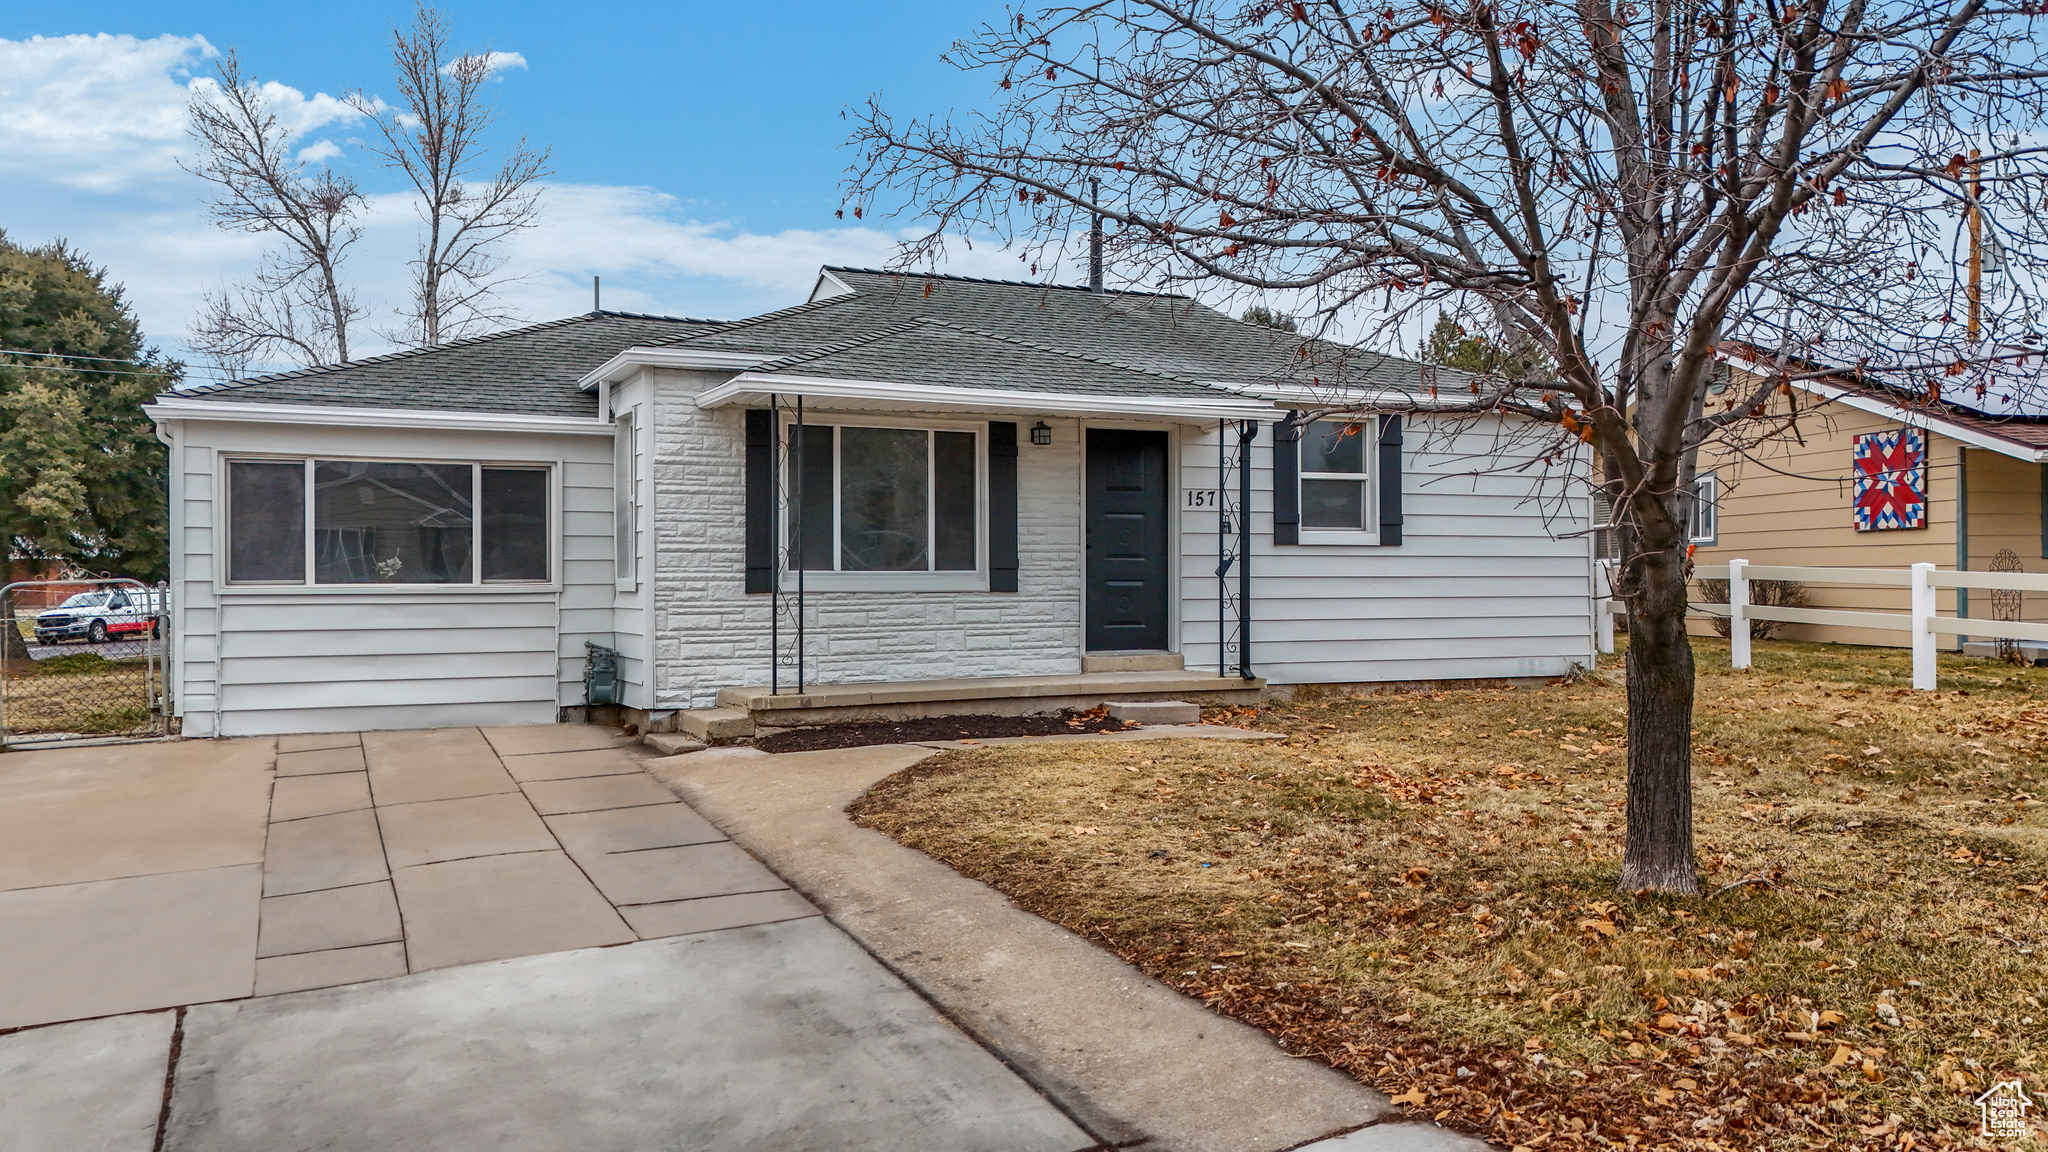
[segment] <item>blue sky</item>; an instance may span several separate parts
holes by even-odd
[[[568,5],[447,3],[456,46],[519,53],[526,65],[501,72],[499,133],[553,148],[555,173],[543,229],[519,243],[512,260],[527,279],[506,294],[507,305],[527,320],[587,309],[590,274],[604,275],[606,306],[695,315],[736,316],[796,302],[818,262],[876,263],[887,258],[894,234],[833,217],[845,164],[843,109],[877,92],[896,116],[967,111],[990,96],[991,79],[958,72],[938,59],[954,39],[1003,14],[1002,5],[973,0],[932,3],[620,3]],[[411,5],[393,0],[304,8],[268,3],[85,4],[14,0],[0,9],[0,227],[21,242],[67,236],[127,284],[151,338],[175,350],[200,291],[245,273],[260,253],[254,240],[221,233],[206,221],[199,182],[181,172],[183,87],[210,69],[209,53],[236,48],[254,73],[295,90],[284,104],[304,146],[330,139],[374,198],[369,234],[355,253],[353,270],[371,299],[395,295],[412,231],[398,183],[351,144],[363,126],[338,115],[331,99],[352,88],[390,95],[389,29],[410,19]],[[1014,257],[980,250],[955,262],[958,271],[1013,276]]]

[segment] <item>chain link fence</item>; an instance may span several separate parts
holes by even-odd
[[[0,740],[10,747],[112,737],[141,738],[169,735],[164,669],[169,626],[168,588],[123,578],[90,579],[16,582],[0,588]]]

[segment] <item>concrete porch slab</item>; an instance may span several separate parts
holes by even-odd
[[[0,1029],[153,1009],[249,995],[253,986],[262,868],[253,864],[0,892]]]
[[[815,686],[802,693],[772,694],[766,687],[731,687],[721,690],[718,701],[725,707],[746,710],[757,724],[780,726],[961,714],[1021,715],[1095,706],[1109,700],[1181,699],[1201,703],[1249,703],[1258,701],[1266,682],[1173,669],[1141,671],[1088,672],[1068,675],[974,678]]]
[[[0,1145],[22,1152],[152,1152],[162,1097],[175,1013],[155,1012],[42,1027],[0,1036]]]
[[[896,1152],[1078,1152],[1095,1142],[828,923],[814,919],[460,968],[357,986],[197,1008],[187,1015],[184,1055],[164,1142],[165,1152],[275,1152],[316,1147],[336,1152],[494,1148],[629,1152],[658,1148],[774,1149],[783,1152],[886,1148]]]

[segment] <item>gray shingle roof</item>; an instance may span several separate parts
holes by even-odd
[[[1185,296],[1118,292],[1094,294],[1082,288],[834,267],[825,269],[853,291],[702,333],[679,334],[664,343],[739,351],[791,353],[926,317],[978,331],[1003,333],[1042,347],[1061,349],[1119,364],[1207,382],[1323,384],[1415,389],[1418,385],[1417,364],[1240,321]]]
[[[357,407],[504,412],[554,416],[595,417],[597,397],[578,388],[578,379],[625,348],[663,341],[679,334],[718,328],[720,322],[613,312],[595,312],[497,333],[333,365],[181,389],[172,395],[184,399]]]
[[[334,365],[178,390],[178,398],[263,403],[501,412],[580,417],[596,415],[596,396],[577,387],[579,379],[630,346],[677,346],[751,353],[773,358],[762,370],[840,378],[1053,393],[1201,397],[1233,394],[1217,385],[1302,384],[1418,390],[1420,365],[1239,321],[1186,296],[1124,292],[1093,293],[1081,288],[834,267],[825,271],[851,291],[732,323],[600,311],[460,341]]]
[[[761,364],[756,372],[946,387],[970,387],[1070,395],[1155,396],[1217,399],[1218,391],[1187,378],[1130,366],[1068,350],[1045,347],[1007,334],[976,330],[930,318],[920,319]]]

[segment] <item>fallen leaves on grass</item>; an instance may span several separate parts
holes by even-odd
[[[1022,905],[1102,942],[1148,973],[1276,1037],[1291,1055],[1313,1055],[1381,1087],[1428,1116],[1514,1147],[1907,1148],[1970,1145],[1976,1137],[1971,1099],[1998,1077],[2041,1089],[2048,1030],[2038,949],[2048,946],[2048,824],[2032,801],[2048,736],[2048,674],[2000,669],[1996,682],[1933,697],[1885,691],[1891,653],[1799,655],[1800,646],[1759,645],[1758,674],[1702,676],[1697,722],[1695,803],[1705,896],[1679,899],[1613,893],[1622,833],[1621,690],[1610,685],[1377,696],[1258,712],[1257,726],[1289,738],[1265,743],[1147,742],[1139,774],[1137,745],[1074,745],[957,752],[885,781],[853,808],[857,817],[1003,890]],[[1855,719],[1860,739],[1835,762],[1835,719]]]

